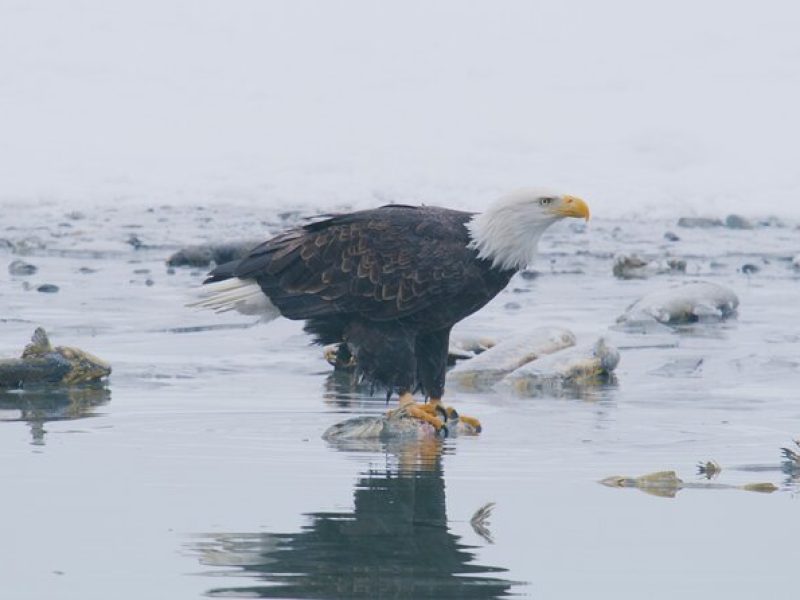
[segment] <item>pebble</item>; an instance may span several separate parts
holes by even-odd
[[[38,269],[35,265],[28,263],[22,260],[14,260],[8,265],[8,270],[11,275],[24,276],[31,275],[36,273]]]
[[[52,284],[42,284],[36,288],[38,292],[45,293],[57,293],[59,290],[59,286]]]
[[[715,218],[695,217],[681,217],[678,222],[678,226],[686,228],[704,228],[723,227],[723,222],[719,219]]]
[[[741,229],[739,230],[753,229],[754,227],[753,223],[748,219],[740,215],[732,214],[728,215],[725,221],[725,226],[730,229]]]

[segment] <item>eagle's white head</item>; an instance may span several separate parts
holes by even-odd
[[[491,261],[493,267],[505,269],[522,269],[532,262],[536,254],[539,239],[547,227],[565,217],[585,218],[588,222],[590,212],[587,204],[580,198],[533,189],[521,189],[498,199],[484,212],[476,215],[466,225],[471,237],[470,247],[476,249],[479,257]]]

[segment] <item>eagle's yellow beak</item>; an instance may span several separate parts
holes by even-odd
[[[563,195],[561,205],[553,208],[554,212],[561,217],[567,217],[584,218],[587,222],[590,218],[590,211],[588,206],[585,201],[577,197],[568,195]]]

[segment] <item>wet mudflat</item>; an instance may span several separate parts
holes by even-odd
[[[678,227],[676,220],[643,223],[597,220],[588,227],[560,225],[544,237],[535,273],[517,277],[488,307],[457,326],[457,333],[502,338],[541,326],[568,327],[582,344],[604,336],[622,353],[615,382],[523,398],[492,391],[451,393],[449,403],[484,422],[481,436],[406,444],[353,442],[331,445],[320,439],[327,426],[352,416],[381,414],[387,405],[332,371],[297,323],[282,320],[258,325],[253,317],[196,312],[186,308],[206,269],[166,266],[165,259],[184,245],[259,238],[296,217],[264,211],[152,206],[66,213],[47,207],[19,207],[0,229],[0,358],[17,357],[38,325],[56,342],[82,348],[112,363],[109,383],[65,390],[0,393],[0,455],[2,462],[0,578],[8,598],[193,598],[208,596],[290,598],[491,598],[509,596],[560,598],[782,597],[793,593],[800,556],[800,477],[782,458],[780,449],[800,435],[800,331],[797,302],[800,274],[791,265],[800,248],[796,223],[769,223],[750,229]],[[737,319],[676,327],[622,328],[615,321],[638,297],[697,278],[730,287],[740,299]],[[720,487],[685,486],[668,495],[605,487],[598,480],[674,470],[683,483],[703,483],[695,464],[712,459],[721,464]],[[618,280],[611,272],[616,254],[686,260],[686,273],[666,270],[641,279]],[[5,265],[20,259],[37,267],[11,274]],[[772,483],[773,493],[737,489],[751,483]],[[470,519],[490,501],[495,505],[487,519]],[[45,283],[59,287],[56,292],[37,291]]]

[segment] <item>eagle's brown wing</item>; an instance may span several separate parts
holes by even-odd
[[[291,319],[305,319],[355,313],[372,320],[396,319],[421,311],[435,303],[457,299],[460,294],[469,291],[472,296],[483,284],[483,268],[476,265],[475,252],[467,247],[470,238],[464,224],[472,217],[470,213],[439,208],[389,205],[385,207],[337,216],[286,232],[254,248],[249,255],[234,264],[223,265],[209,275],[208,283],[234,277],[255,280],[283,315]]]

